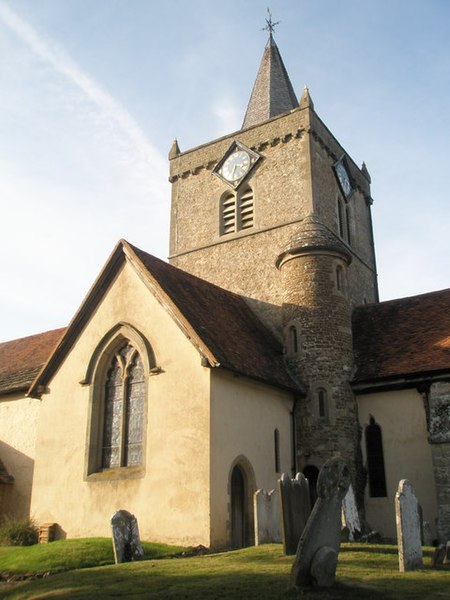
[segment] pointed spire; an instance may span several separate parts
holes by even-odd
[[[168,157],[170,161],[180,154],[180,149],[178,145],[177,138],[174,138]]]
[[[277,46],[273,38],[272,31],[270,31],[268,40],[264,52],[257,76],[248,105],[242,128],[252,126],[278,115],[298,107],[298,102],[288,75]]]
[[[299,103],[300,108],[309,108],[313,110],[314,109],[314,105],[310,95],[309,90],[307,86],[305,86],[300,100],[300,105]]]

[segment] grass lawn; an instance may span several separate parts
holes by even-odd
[[[26,575],[41,575],[51,572],[65,571],[90,567],[114,564],[114,556],[111,538],[87,538],[85,539],[73,539],[53,542],[49,544],[37,545],[22,547],[0,546],[0,575],[3,579],[9,575],[17,576]],[[143,542],[145,560],[164,558],[183,552],[186,548],[179,546]]]
[[[268,545],[229,552],[196,557],[149,560],[133,563],[97,567],[66,572],[36,580],[6,586],[0,590],[0,597],[5,600],[20,599],[33,600],[49,598],[100,599],[125,598],[159,600],[197,600],[202,599],[241,600],[298,599],[305,600],[343,600],[380,599],[399,600],[450,599],[450,571],[436,571],[430,569],[431,549],[425,555],[425,569],[404,574],[399,573],[396,548],[391,546],[375,546],[352,544],[345,544],[340,551],[336,585],[328,590],[304,590],[288,593],[287,588],[293,558],[282,556],[282,545]],[[0,572],[4,562],[0,553]]]

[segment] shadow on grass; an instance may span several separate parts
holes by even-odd
[[[338,582],[332,589],[322,589],[306,588],[299,590],[288,590],[289,574],[260,574],[201,573],[188,575],[161,573],[150,568],[148,573],[142,572],[136,573],[136,569],[127,569],[122,566],[120,574],[110,572],[107,577],[104,568],[101,574],[94,569],[78,573],[74,572],[63,576],[58,575],[50,578],[26,584],[7,593],[2,597],[6,600],[29,600],[47,598],[59,599],[66,598],[85,600],[100,597],[105,600],[116,598],[159,600],[197,600],[201,599],[214,600],[274,600],[278,599],[295,600],[359,600],[363,599],[382,600],[394,598],[383,593],[356,585],[352,586]]]
[[[399,574],[397,561],[392,552],[386,553],[376,547],[364,547],[365,554],[357,547],[353,553],[349,547],[343,554],[338,565],[337,583],[331,589],[314,589],[288,590],[289,578],[293,557],[285,557],[278,545],[184,559],[153,560],[73,571],[18,585],[14,590],[0,589],[0,597],[6,600],[60,599],[125,598],[147,600],[264,600],[286,599],[291,600],[421,600],[425,598],[449,599],[450,574],[427,569],[405,574]]]

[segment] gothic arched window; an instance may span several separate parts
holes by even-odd
[[[151,346],[133,326],[126,324],[119,324],[103,338],[94,352],[87,368],[86,377],[81,384],[90,386],[90,402],[86,477],[102,471],[102,477],[108,472],[116,469],[140,467],[144,465],[145,449],[147,390],[150,375],[159,373]],[[126,474],[123,470],[121,476],[136,475],[135,468]]]
[[[145,381],[143,365],[139,353],[127,342],[112,357],[105,381],[101,468],[105,469],[126,466],[136,466],[142,464],[143,444],[143,431],[145,395]]]
[[[366,442],[367,464],[369,484],[369,492],[371,497],[386,497],[387,493],[384,460],[381,427],[376,423],[374,418],[371,415],[369,424],[366,428],[365,432]]]
[[[247,185],[235,192],[228,192],[223,195],[221,199],[221,218],[220,229],[221,235],[229,234],[253,227],[254,223],[254,204],[253,191],[251,187]]]

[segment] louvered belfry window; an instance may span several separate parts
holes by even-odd
[[[254,203],[253,192],[250,186],[235,193],[229,193],[222,197],[221,216],[221,234],[224,235],[236,232],[253,227],[254,223]]]
[[[127,466],[134,466],[142,464],[142,458],[144,419],[145,380],[143,364],[138,351],[128,343],[113,355],[108,371],[105,386],[102,455],[102,468],[106,469]]]
[[[247,188],[239,197],[239,214],[240,228],[243,229],[249,228],[253,226],[253,192],[251,188]]]

